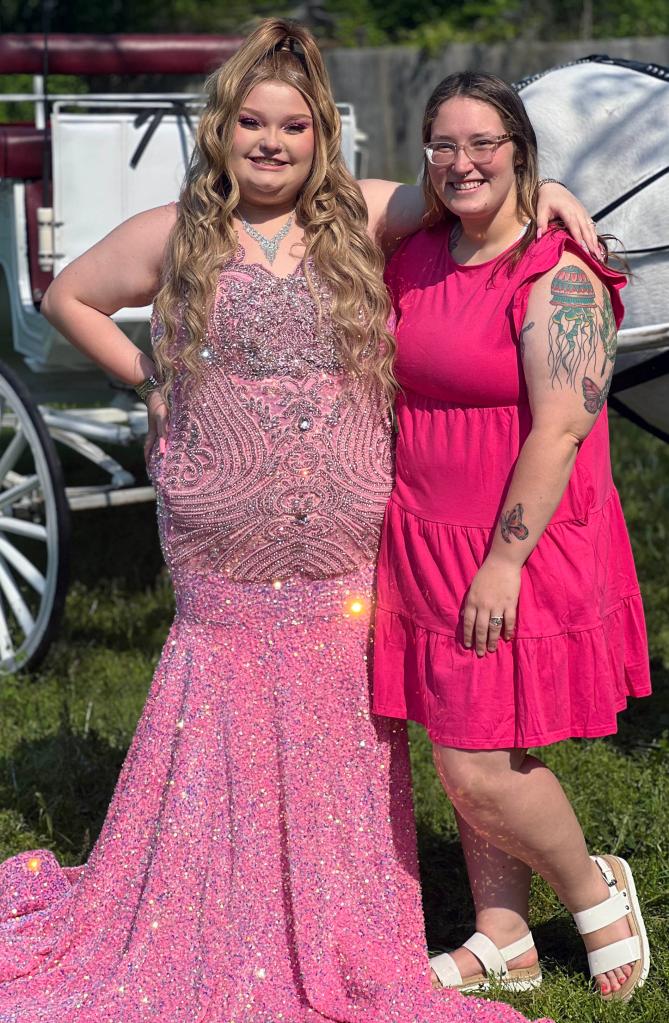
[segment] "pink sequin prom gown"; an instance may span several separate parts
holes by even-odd
[[[222,272],[199,384],[175,388],[166,455],[152,459],[162,541],[176,590],[177,613],[98,841],[84,867],[63,870],[47,851],[19,854],[0,866],[0,1022],[5,1023],[376,1023],[516,1023],[523,1018],[509,1007],[430,990],[421,910],[405,725],[371,716],[367,664],[373,572],[383,511],[391,486],[390,429],[378,398],[343,376],[328,315],[320,323],[303,268],[284,280],[244,261],[241,248]]]

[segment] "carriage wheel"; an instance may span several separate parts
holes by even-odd
[[[0,361],[0,674],[36,666],[46,653],[61,618],[66,594],[69,558],[70,519],[60,463],[53,441],[27,388],[5,364]]]

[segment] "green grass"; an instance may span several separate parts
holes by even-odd
[[[172,613],[172,597],[155,536],[152,508],[143,506],[74,516],[73,578],[62,633],[38,674],[0,679],[0,859],[24,849],[50,847],[65,864],[76,864],[86,858],[98,833],[137,720]],[[588,990],[582,946],[568,917],[545,884],[536,879],[532,895],[532,924],[544,965],[545,981],[539,992],[509,999],[530,1018],[549,1016],[563,1023],[664,1023],[669,1020],[669,728],[669,579],[666,564],[669,499],[669,448],[616,418],[611,418],[615,473],[631,532],[647,610],[655,689],[652,700],[638,701],[622,719],[619,734],[606,740],[565,742],[545,751],[545,759],[557,772],[573,800],[592,849],[617,852],[632,860],[645,908],[654,957],[650,981],[629,1006],[603,1004]],[[428,941],[431,947],[454,945],[472,931],[471,906],[453,816],[432,769],[428,746],[421,731],[412,728],[412,753]]]

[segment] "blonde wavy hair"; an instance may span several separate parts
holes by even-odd
[[[302,94],[313,115],[315,148],[311,171],[297,199],[296,220],[304,230],[306,274],[313,296],[318,299],[307,260],[332,297],[329,313],[336,327],[342,363],[351,374],[379,383],[390,404],[397,388],[392,368],[396,342],[387,327],[391,307],[383,279],[383,255],[367,234],[367,209],[359,187],[345,165],[341,152],[341,125],[322,58],[312,34],[297,23],[272,17],[261,22],[233,57],[207,80],[208,101],[199,123],[194,151],[180,197],[176,222],[168,241],[161,288],[153,305],[163,331],[154,351],[165,393],[169,394],[177,372],[198,379],[202,365],[197,356],[206,336],[220,270],[238,246],[232,215],[240,200],[240,189],[228,161],[240,108],[251,89],[261,82],[276,81],[292,86]]]

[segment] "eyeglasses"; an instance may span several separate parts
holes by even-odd
[[[431,142],[424,145],[425,156],[432,165],[444,167],[450,166],[455,162],[458,150],[463,150],[471,162],[481,165],[491,162],[499,146],[513,138],[512,134],[508,133],[499,136],[487,138],[479,138],[465,145],[460,145],[450,142]]]

